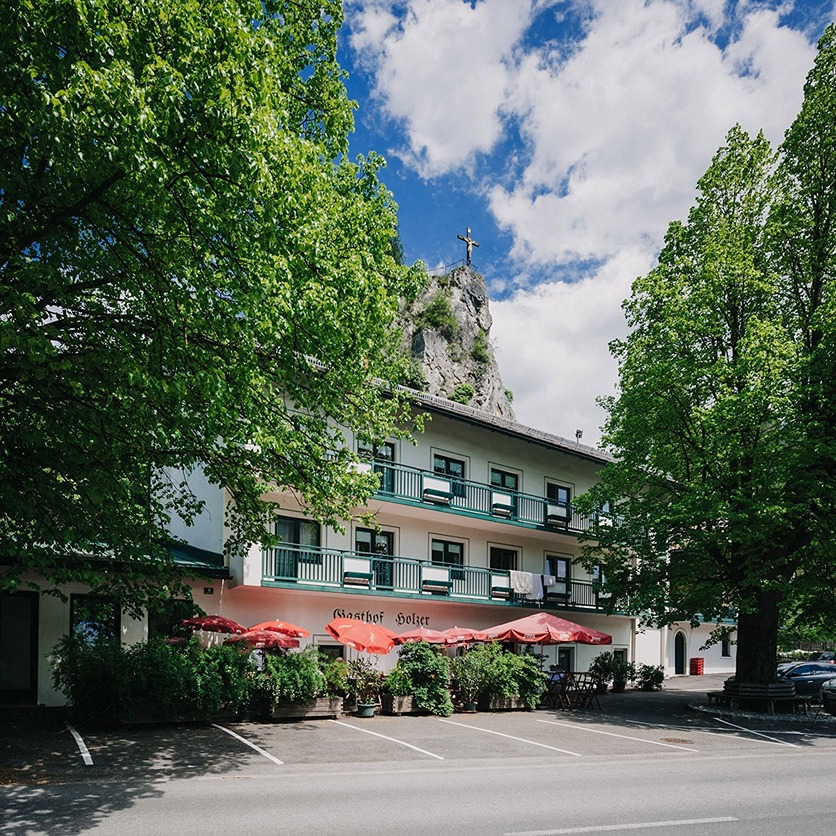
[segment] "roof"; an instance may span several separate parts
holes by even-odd
[[[423,393],[413,390],[407,390],[417,405],[441,414],[511,436],[527,442],[541,445],[583,459],[603,464],[613,461],[613,457],[606,452],[590,446],[520,424],[503,417],[491,415],[481,410],[440,397]]]
[[[225,563],[223,554],[202,549],[183,543],[168,543],[168,549],[176,564],[195,574],[207,577],[227,579],[231,578],[231,574]]]

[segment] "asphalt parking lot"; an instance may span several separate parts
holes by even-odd
[[[628,692],[601,696],[601,710],[567,711],[546,708],[530,712],[455,714],[449,718],[418,716],[359,718],[347,715],[336,720],[270,723],[222,722],[200,725],[99,728],[68,723],[60,713],[45,710],[15,713],[0,720],[0,784],[8,786],[61,784],[91,781],[128,782],[185,779],[199,777],[243,777],[290,770],[317,773],[358,764],[381,764],[392,769],[483,762],[486,766],[517,759],[533,758],[560,763],[599,758],[692,758],[704,755],[796,752],[804,748],[836,750],[836,720],[827,714],[770,718],[719,711],[706,705],[705,691],[721,687],[723,676],[670,678],[661,692]]]

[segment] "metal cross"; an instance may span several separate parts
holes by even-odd
[[[466,254],[466,265],[471,266],[472,250],[473,246],[479,247],[478,243],[471,238],[471,228],[467,226],[466,236],[457,235],[457,238],[465,242],[467,247]]]

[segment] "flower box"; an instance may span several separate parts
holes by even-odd
[[[299,704],[284,704],[271,706],[270,715],[271,719],[309,719],[325,718],[333,719],[343,714],[343,703],[342,698],[331,698],[321,697],[312,699],[305,703]]]
[[[390,694],[381,694],[381,710],[384,715],[392,715],[425,713],[414,704],[414,698],[412,695],[398,696]]]
[[[518,698],[514,697],[490,697],[480,696],[478,703],[479,711],[525,710],[529,710],[527,706]]]

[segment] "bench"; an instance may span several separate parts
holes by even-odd
[[[793,713],[800,711],[806,715],[809,710],[811,697],[796,695],[794,685],[790,683],[779,683],[761,684],[728,682],[722,691],[707,691],[707,698],[710,705],[725,706],[734,709],[745,707],[750,707],[752,703],[761,703],[765,705],[767,714],[776,714],[776,707],[781,706],[788,708]]]
[[[449,479],[439,478],[424,475],[422,485],[422,497],[425,502],[437,505],[450,505],[453,496],[452,485]]]
[[[373,579],[373,573],[370,559],[347,556],[343,558],[343,584],[371,587]]]
[[[491,598],[510,600],[512,597],[513,591],[511,587],[509,577],[505,575],[496,575],[492,574],[490,577],[491,589]]]
[[[452,582],[449,569],[440,567],[433,567],[423,566],[421,570],[421,591],[424,593],[449,595],[452,590]]]

